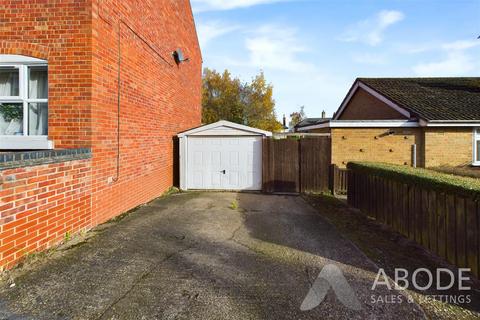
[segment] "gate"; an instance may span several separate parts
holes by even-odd
[[[317,192],[328,191],[329,187],[329,176],[331,156],[331,140],[329,136],[317,136],[310,137],[279,139],[263,139],[263,192],[284,192],[288,193],[311,192]]]

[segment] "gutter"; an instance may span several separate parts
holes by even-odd
[[[405,128],[420,127],[420,123],[418,121],[400,120],[333,120],[328,122],[315,125],[298,128],[298,131],[305,131],[314,129],[329,128],[380,128],[403,127]]]
[[[420,120],[420,125],[423,127],[480,127],[480,120],[432,120],[428,121],[424,120]]]
[[[300,132],[316,129],[329,128],[404,128],[427,127],[480,127],[480,121],[478,120],[471,121],[457,120],[446,121],[440,120],[436,120],[428,121],[421,119],[419,121],[401,120],[333,120],[320,124],[302,127],[297,129]]]

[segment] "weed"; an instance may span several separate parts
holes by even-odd
[[[176,187],[173,186],[171,187],[166,191],[161,195],[163,196],[167,196],[181,192],[180,191],[180,189]]]
[[[234,199],[231,203],[229,207],[230,209],[234,210],[238,209],[238,203],[236,199]]]

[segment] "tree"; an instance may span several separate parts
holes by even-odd
[[[300,111],[294,112],[290,114],[290,118],[289,127],[292,128],[296,125],[302,121],[306,118],[306,115],[304,111],[304,106],[300,106]]]
[[[222,75],[214,70],[206,68],[203,74],[203,78],[202,107],[203,105],[202,121],[206,124],[215,122],[221,120],[226,120],[238,123],[242,123],[243,119],[243,107],[241,95],[242,93],[242,84],[239,79],[232,79],[230,74],[226,69]]]
[[[213,70],[206,68],[203,74],[203,87],[202,104],[203,108],[202,121],[206,124],[215,122],[221,120],[226,120],[270,131],[279,131],[282,127],[281,123],[276,119],[275,108],[275,102],[273,98],[273,86],[266,81],[263,72],[256,76],[251,83],[243,83],[237,78],[232,78],[231,74],[226,70],[221,74]]]

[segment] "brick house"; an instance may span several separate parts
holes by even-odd
[[[354,83],[332,120],[323,120],[295,127],[298,132],[322,132],[331,134],[332,148],[332,162],[342,168],[350,161],[371,161],[427,167],[450,166],[480,166],[480,78],[359,78]]]
[[[201,124],[201,55],[189,0],[148,0],[144,1],[122,0],[62,0],[56,1],[34,0],[26,1],[4,0],[0,9],[0,156],[0,267],[10,267],[26,253],[43,249],[59,242],[67,235],[88,229],[160,195],[172,185],[174,178],[174,149],[173,138],[178,132]]]

